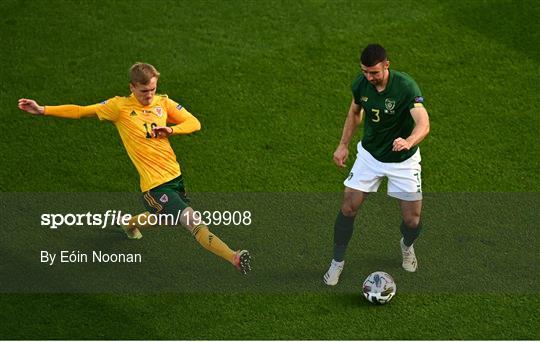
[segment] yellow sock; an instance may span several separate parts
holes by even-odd
[[[225,243],[212,233],[210,232],[208,227],[204,225],[199,225],[193,229],[192,233],[198,243],[206,249],[228,261],[233,264],[235,252],[228,247]]]

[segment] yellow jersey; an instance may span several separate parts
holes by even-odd
[[[100,120],[110,121],[116,126],[128,155],[135,166],[140,176],[140,185],[141,191],[145,192],[177,177],[181,174],[180,167],[167,137],[154,137],[153,128],[172,124],[173,134],[187,134],[200,129],[200,122],[184,108],[166,95],[155,95],[151,104],[147,106],[140,104],[132,93],[129,97],[122,97],[118,96],[94,105],[84,107],[71,105],[59,106],[45,106],[45,114],[63,117],[76,118],[87,116],[97,115]]]

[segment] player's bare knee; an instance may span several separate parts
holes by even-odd
[[[403,223],[408,227],[411,229],[417,229],[420,223],[420,216],[410,216],[408,217],[404,217],[403,219]]]
[[[200,219],[201,218],[196,217],[195,213],[191,207],[187,207],[181,212],[181,216],[180,221],[181,226],[188,230],[189,232],[193,232],[193,229],[200,223],[196,221]]]
[[[351,217],[357,216],[356,215],[358,211],[359,207],[360,206],[356,206],[351,203],[346,201],[346,202],[343,203],[341,207],[341,212],[342,212],[344,216]]]

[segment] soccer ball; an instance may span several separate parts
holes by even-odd
[[[394,296],[396,292],[396,285],[392,277],[388,274],[384,272],[378,271],[370,274],[366,279],[363,284],[363,293],[365,298],[369,301],[376,304],[384,304],[389,302]]]

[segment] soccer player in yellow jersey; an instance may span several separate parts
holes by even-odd
[[[170,135],[187,134],[200,130],[200,122],[182,106],[164,95],[156,94],[157,85],[160,74],[151,64],[137,63],[130,68],[130,89],[132,93],[126,97],[118,96],[94,105],[84,106],[72,105],[42,106],[32,99],[19,99],[18,107],[31,114],[78,119],[83,117],[96,116],[100,119],[112,122],[116,127],[128,154],[140,175],[140,185],[148,212],[139,215],[131,219],[130,224],[122,227],[130,239],[138,239],[143,236],[138,229],[143,227],[140,223],[150,214],[177,214],[181,212],[181,224],[190,231],[198,242],[205,248],[228,261],[245,274],[250,270],[250,253],[245,250],[233,251],[222,241],[210,232],[207,226],[199,223],[201,218],[195,218],[193,209],[188,205],[189,201],[186,196],[180,168],[168,139]]]

